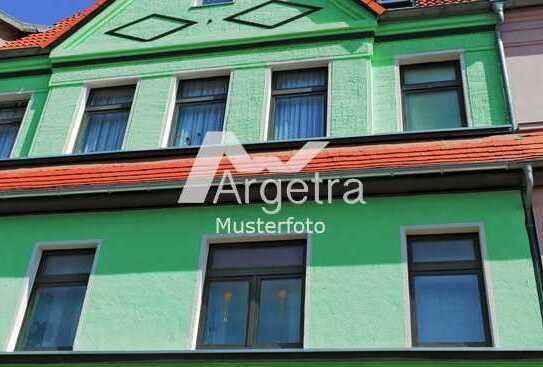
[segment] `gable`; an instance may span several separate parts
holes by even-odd
[[[156,51],[175,50],[232,45],[252,42],[278,40],[290,38],[325,35],[349,32],[360,32],[374,30],[377,22],[375,14],[351,0],[235,0],[234,3],[209,6],[193,6],[194,0],[118,0],[102,13],[57,47],[52,54],[53,58],[59,60],[72,60],[91,56],[96,58],[101,55],[114,56]]]

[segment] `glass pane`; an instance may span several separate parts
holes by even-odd
[[[133,97],[135,88],[131,86],[131,87],[108,88],[104,89],[96,89],[91,91],[91,93],[88,104],[91,107],[106,106],[110,105],[123,104],[131,104]]]
[[[182,105],[178,117],[176,133],[174,139],[174,146],[190,146],[201,145],[207,133],[213,131],[222,131],[225,109],[225,102],[207,102],[205,103],[194,103]]]
[[[222,4],[225,3],[230,3],[234,0],[203,0],[202,3],[202,5]]]
[[[119,112],[94,113],[88,114],[88,121],[86,125],[85,137],[79,151],[83,153],[95,152],[114,151],[120,150],[124,139],[125,131],[129,115],[129,111],[121,111]]]
[[[300,139],[316,137],[321,137],[325,135],[325,95],[303,95],[301,96],[290,96],[276,97],[275,101],[274,124],[274,139],[279,140]]]
[[[473,261],[477,259],[475,248],[474,240],[469,238],[444,238],[442,239],[434,239],[430,240],[426,239],[414,240],[410,241],[412,260],[414,262],[435,262],[458,261]]]
[[[462,127],[462,119],[459,101],[459,96],[456,90],[441,91],[418,93],[412,93],[406,94],[405,98],[407,117],[407,130],[412,131],[458,128]]]
[[[34,305],[30,315],[26,329],[25,339],[22,344],[23,349],[71,349],[74,339],[86,290],[86,286],[77,285],[79,286],[43,287],[38,289],[35,294]]]
[[[203,340],[203,344],[208,345],[246,345],[246,337],[249,297],[249,283],[245,281],[233,281],[231,282],[214,282],[210,283],[208,293],[207,311],[205,325]]]
[[[302,279],[278,279],[276,280],[263,280],[261,284],[261,290],[259,316],[257,334],[257,344],[262,345],[268,345],[284,343],[300,343],[300,337],[301,308],[302,300]]]
[[[327,71],[322,69],[310,69],[303,71],[296,71],[278,72],[275,74],[274,85],[274,89],[278,90],[303,88],[312,87],[323,87],[327,85],[327,77],[328,79]]]
[[[403,74],[404,76],[404,84],[413,84],[428,83],[446,81],[452,81],[456,80],[456,74],[455,67],[451,64],[439,64],[441,65],[424,66],[410,67],[406,67]]]
[[[19,129],[19,124],[0,124],[0,159],[5,159],[10,157]]]
[[[246,247],[224,248],[212,249],[212,261],[211,268],[216,269],[249,268],[284,266],[300,266],[304,264],[304,254],[305,250],[304,246],[280,246],[268,247],[256,245],[253,247]]]
[[[185,80],[181,82],[181,87],[179,93],[179,98],[189,98],[209,96],[213,96],[226,95],[228,90],[228,78],[215,78],[213,79],[203,79]]]
[[[479,277],[475,275],[448,275],[444,276],[415,276],[414,282],[416,312],[418,343],[452,343],[485,342],[485,323],[482,310],[481,295],[479,285]]]
[[[57,254],[59,255],[46,254],[44,258],[44,264],[42,274],[47,275],[57,275],[80,274],[90,274],[94,256],[92,253],[75,253],[73,254]]]
[[[0,105],[0,123],[3,121],[9,121],[16,120],[20,121],[23,119],[26,109],[26,103],[18,102],[20,103],[16,103],[5,105]]]

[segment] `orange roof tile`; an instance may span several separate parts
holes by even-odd
[[[63,20],[56,24],[50,29],[44,32],[31,34],[16,40],[6,42],[0,45],[0,51],[29,48],[47,48],[60,39],[77,26],[81,24],[86,19],[107,4],[111,0],[96,0],[95,3],[86,9],[70,17]]]
[[[437,167],[447,165],[494,163],[543,159],[543,131],[465,139],[409,143],[395,143],[349,147],[327,148],[311,161],[304,169],[303,173],[360,171],[376,169],[397,169]],[[0,171],[0,192],[13,191],[58,189],[78,189],[96,186],[111,186],[165,183],[186,180],[194,163],[194,158],[179,158],[148,162],[87,164],[33,168],[12,169]],[[220,178],[225,170],[230,170],[234,176],[247,176],[236,171],[228,159],[224,157],[216,176]],[[252,155],[272,154],[286,161],[293,155],[293,150],[276,153],[256,153]],[[257,175],[272,175],[267,171]]]

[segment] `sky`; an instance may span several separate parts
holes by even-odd
[[[70,16],[91,5],[96,0],[0,0],[0,9],[15,17],[20,20],[31,23],[46,25],[51,25],[62,19]]]

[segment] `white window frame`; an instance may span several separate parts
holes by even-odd
[[[64,154],[76,154],[75,151],[78,138],[82,127],[88,100],[91,90],[105,88],[121,87],[135,85],[135,90],[132,102],[121,149],[122,152],[126,147],[133,118],[134,110],[141,86],[140,79],[138,78],[123,78],[121,79],[113,79],[94,81],[84,84],[81,90],[76,109],[73,115],[70,133],[66,142],[64,150]]]
[[[466,65],[464,56],[465,52],[462,48],[458,50],[452,50],[402,55],[397,55],[395,58],[394,70],[395,88],[395,95],[397,110],[397,131],[402,132],[408,132],[404,129],[403,118],[402,88],[401,81],[401,72],[400,70],[402,66],[413,65],[437,62],[458,61],[459,63],[462,81],[462,85],[467,127],[465,129],[474,128],[472,119],[471,106],[469,96],[469,89]],[[447,129],[442,130],[447,132]]]
[[[90,273],[76,333],[73,347],[73,351],[79,350],[77,343],[81,323],[88,308],[88,300],[94,286],[94,282],[99,255],[102,245],[102,240],[67,240],[69,241],[37,242],[35,245],[27,267],[27,271],[19,298],[19,303],[14,314],[11,331],[8,335],[5,344],[5,352],[13,352],[16,350],[17,342],[21,329],[23,325],[35,280],[44,251],[59,250],[66,251],[73,250],[94,249],[95,253]]]
[[[29,121],[28,121],[30,112],[35,101],[35,94],[31,92],[26,92],[22,93],[10,93],[0,94],[0,102],[27,102],[27,105],[19,126],[19,129],[9,156],[9,159],[17,158],[20,152],[16,151],[16,149],[24,138],[23,130],[26,131],[28,126]]]
[[[309,322],[310,318],[311,272],[311,260],[312,234],[288,234],[270,235],[266,234],[258,235],[232,235],[228,234],[220,235],[203,235],[201,243],[200,255],[194,294],[192,313],[191,332],[188,334],[191,335],[191,350],[197,350],[198,334],[202,304],[208,261],[210,247],[217,244],[226,244],[237,245],[248,242],[253,243],[257,242],[265,245],[270,242],[276,241],[302,240],[306,241],[305,287],[303,333],[303,347],[307,348],[310,338],[310,326]],[[270,349],[271,352],[276,349]],[[280,351],[281,349],[275,350]]]
[[[331,134],[332,88],[332,76],[333,60],[327,59],[310,59],[306,60],[271,63],[267,70],[265,88],[266,86],[265,96],[266,100],[264,107],[261,137],[263,142],[272,142],[270,134],[270,129],[273,122],[271,119],[271,112],[273,85],[273,74],[276,72],[300,70],[314,68],[327,68],[328,73],[327,86],[327,103],[326,105],[327,111],[325,123],[326,127],[325,134],[322,138],[328,138]]]
[[[483,280],[486,292],[486,302],[488,310],[488,317],[490,336],[493,343],[493,348],[500,346],[494,317],[495,311],[495,307],[491,277],[490,263],[488,257],[484,223],[459,223],[457,224],[441,224],[404,226],[400,228],[402,277],[404,300],[404,310],[405,346],[409,348],[414,348],[412,337],[411,310],[411,302],[409,278],[408,247],[407,239],[409,236],[426,235],[433,235],[462,234],[469,233],[478,234],[481,254],[481,258],[483,273]]]

